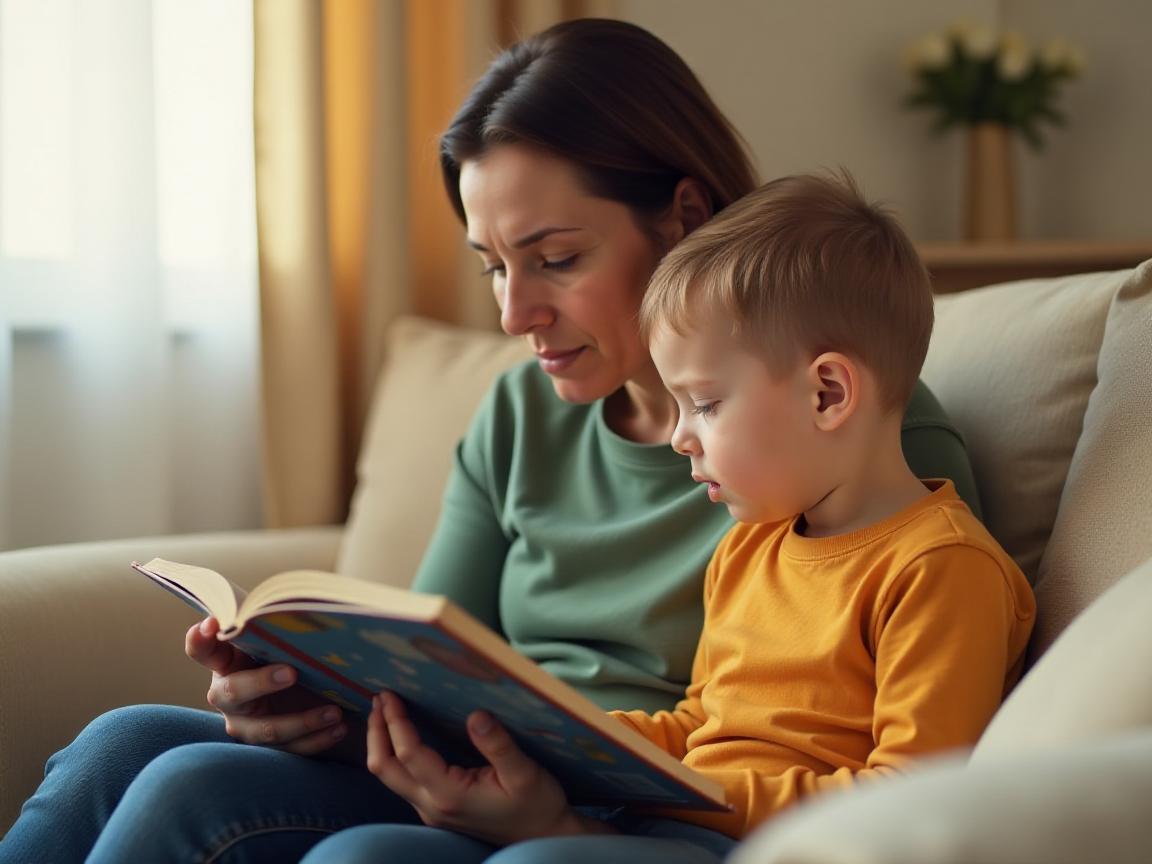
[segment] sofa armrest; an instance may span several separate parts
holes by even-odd
[[[5,831],[42,778],[45,759],[70,741],[91,718],[114,707],[139,703],[166,703],[204,707],[209,674],[183,654],[183,632],[198,618],[195,612],[130,569],[129,563],[158,556],[217,569],[246,588],[279,571],[298,568],[333,570],[343,529],[326,527],[280,531],[231,532],[64,545],[0,553],[0,726],[0,832]]]

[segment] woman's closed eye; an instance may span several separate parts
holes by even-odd
[[[564,271],[570,269],[575,263],[579,254],[573,254],[567,257],[559,259],[543,259],[542,266],[545,269],[555,271]]]
[[[557,272],[563,272],[572,268],[578,259],[578,253],[558,259],[541,259],[540,265],[542,269]],[[486,263],[481,273],[482,278],[498,274],[504,274],[507,266],[502,262]]]

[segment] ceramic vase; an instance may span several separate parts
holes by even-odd
[[[980,123],[968,127],[965,205],[965,238],[972,242],[1008,242],[1016,239],[1016,187],[1014,164],[1014,140],[1010,128],[998,123]]]

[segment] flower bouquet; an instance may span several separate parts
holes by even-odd
[[[988,27],[968,22],[958,22],[943,32],[928,34],[910,45],[905,60],[915,84],[905,103],[910,108],[936,111],[935,130],[940,131],[959,124],[974,126],[990,122],[1018,131],[1034,149],[1042,146],[1041,123],[1063,125],[1064,117],[1054,104],[1062,84],[1081,75],[1085,66],[1082,50],[1065,39],[1054,39],[1037,52],[1017,33],[999,33]]]

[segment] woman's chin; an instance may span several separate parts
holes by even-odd
[[[554,378],[552,380],[555,393],[563,401],[575,404],[589,404],[609,395],[614,391],[609,388],[594,386],[593,382]]]
[[[580,370],[570,370],[568,374],[550,375],[553,387],[557,396],[564,401],[575,404],[588,404],[608,397],[621,388],[621,383],[616,375],[605,375],[602,367],[598,369],[587,368]]]

